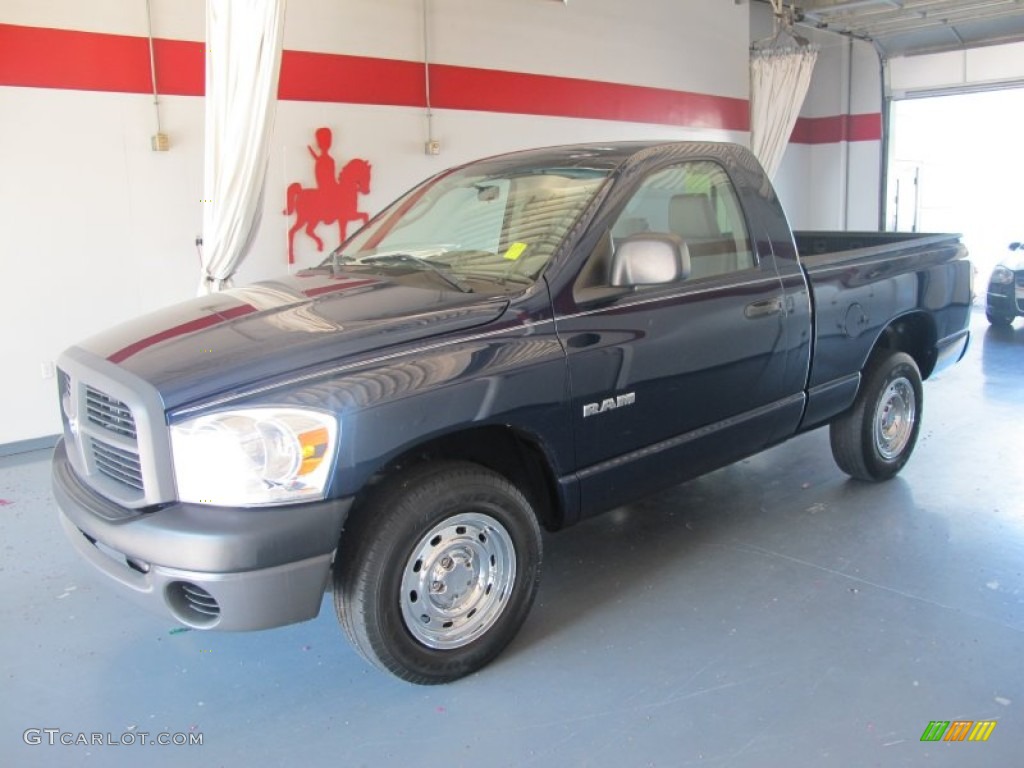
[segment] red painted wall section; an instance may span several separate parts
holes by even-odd
[[[749,130],[749,109],[747,100],[678,91],[587,80],[444,65],[430,65],[432,105],[441,108],[600,119],[741,131]]]
[[[62,89],[143,93],[152,92],[148,43],[147,38],[0,24],[0,85]],[[158,39],[153,42],[160,92],[173,95],[203,95],[205,79],[204,45],[198,42]]]
[[[126,92],[151,92],[147,43],[144,38],[5,25],[0,25],[0,85]]]
[[[880,141],[882,136],[882,122],[880,113],[871,113],[867,114],[846,115],[812,118],[799,118],[790,139],[793,143],[814,144],[866,141]]]
[[[430,67],[432,105],[436,108],[596,119],[739,131],[749,131],[749,102],[743,99],[598,81],[437,64]],[[144,93],[152,92],[147,38],[0,24],[0,85],[62,89]],[[284,100],[422,107],[426,104],[422,62],[297,51],[284,51],[278,95]],[[205,76],[205,45],[199,42],[157,39],[154,44],[159,91],[169,95],[203,96]],[[799,119],[790,141],[809,144],[881,140],[881,116],[877,114]]]
[[[196,42],[162,39],[154,39],[154,55],[159,93],[171,95],[202,96],[205,90],[205,44]]]
[[[279,86],[279,98],[286,100],[425,107],[425,89],[423,65],[417,62],[298,51],[283,51]]]

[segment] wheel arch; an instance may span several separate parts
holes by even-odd
[[[565,506],[559,492],[559,486],[551,458],[538,437],[507,425],[484,425],[442,434],[404,448],[379,468],[366,484],[362,496],[401,471],[426,462],[448,460],[472,462],[500,474],[519,489],[529,500],[541,525],[549,531],[557,530],[565,524]],[[361,501],[357,496],[356,505]]]
[[[922,379],[927,379],[935,368],[937,357],[937,331],[934,319],[925,311],[915,311],[900,316],[891,321],[880,333],[870,351],[868,360],[884,351],[897,351],[904,352],[913,358],[919,369]]]

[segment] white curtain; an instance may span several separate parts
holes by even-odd
[[[231,286],[231,278],[249,250],[260,223],[264,185],[275,115],[282,46],[286,0],[206,0],[206,21],[205,157],[202,273],[199,295],[216,292]]]
[[[817,47],[809,46],[756,49],[751,50],[751,149],[761,163],[769,177],[773,177],[778,169],[807,92],[818,53]]]

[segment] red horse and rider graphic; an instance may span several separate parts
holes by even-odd
[[[340,242],[346,240],[348,223],[357,220],[365,224],[370,217],[367,213],[359,211],[358,195],[369,194],[372,166],[367,160],[357,158],[350,160],[335,176],[335,161],[330,152],[333,139],[330,128],[322,127],[315,131],[317,148],[307,147],[314,160],[315,188],[304,188],[296,181],[287,187],[285,215],[296,214],[296,221],[289,230],[288,242],[289,264],[294,264],[294,234],[304,227],[307,235],[315,241],[318,251],[323,251],[324,241],[314,231],[320,223],[329,224],[338,222]]]

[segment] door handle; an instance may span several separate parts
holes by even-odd
[[[571,348],[577,349],[591,346],[600,342],[601,338],[599,334],[593,333],[581,333],[573,336],[568,339],[567,345]]]
[[[747,305],[744,311],[745,316],[749,319],[753,319],[781,314],[783,314],[783,298],[780,296],[769,299],[761,300]]]

